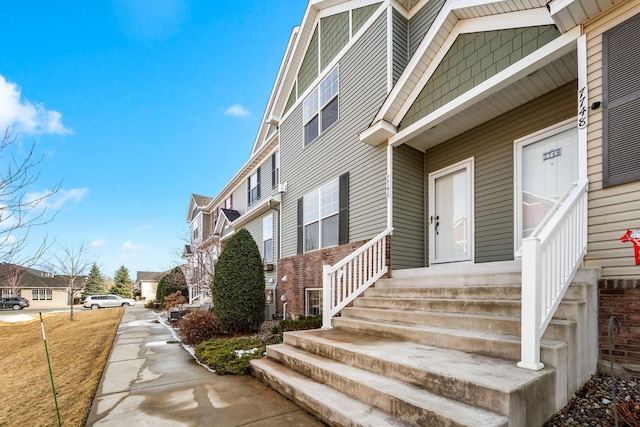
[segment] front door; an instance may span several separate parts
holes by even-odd
[[[473,228],[473,159],[469,159],[429,175],[429,216],[428,220],[429,234],[429,260],[431,264],[438,263],[472,260]]]

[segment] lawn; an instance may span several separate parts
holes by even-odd
[[[83,426],[108,357],[123,312],[122,308],[100,310],[74,310],[74,321],[69,321],[69,313],[42,314],[62,425],[66,427]],[[39,318],[36,314],[37,320],[12,323],[0,322],[0,382],[1,386],[0,401],[0,426],[57,426],[57,418]]]

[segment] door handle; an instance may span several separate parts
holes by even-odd
[[[430,223],[433,224],[435,219],[435,229],[436,235],[438,235],[439,217],[440,216],[430,216]]]

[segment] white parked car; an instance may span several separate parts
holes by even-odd
[[[92,295],[87,297],[84,302],[83,306],[86,308],[91,308],[92,310],[96,310],[100,308],[114,307],[127,306],[132,306],[136,304],[135,300],[131,298],[124,298],[120,296],[107,294],[108,295]]]

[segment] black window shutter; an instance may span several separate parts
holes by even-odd
[[[301,254],[304,252],[303,247],[303,202],[304,198],[299,198],[297,204],[297,254]]]
[[[251,176],[250,175],[247,179],[247,206],[251,204],[251,187],[250,180]]]
[[[272,188],[275,188],[277,184],[276,181],[276,157],[275,159],[276,153],[273,153],[271,157],[272,175]]]
[[[637,73],[640,67],[640,13],[607,31],[603,35],[603,186],[608,187],[640,180],[640,129],[636,123],[640,113],[640,80]]]
[[[257,173],[257,193],[256,200],[260,199],[261,195],[260,189],[261,185],[260,168],[258,168]]]
[[[339,181],[339,230],[338,243],[341,245],[345,244],[349,242],[349,174],[348,172],[340,176]]]

